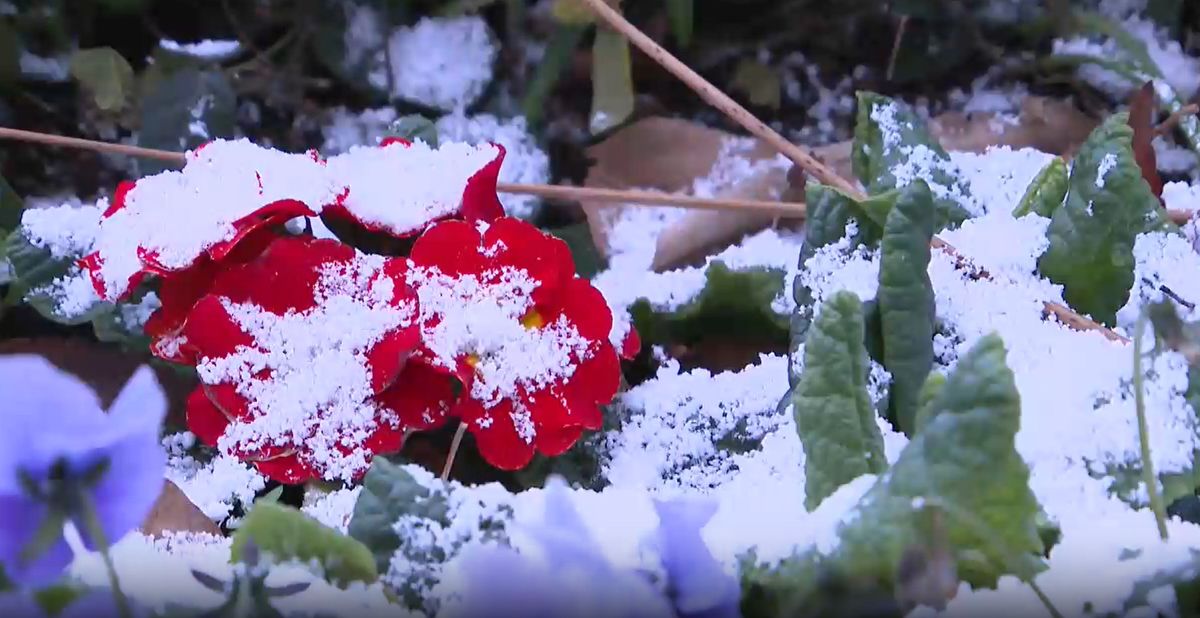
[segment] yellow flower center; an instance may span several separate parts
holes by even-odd
[[[531,309],[521,320],[522,325],[526,328],[531,330],[543,327],[546,323],[544,317],[535,309]]]
[[[466,359],[466,363],[472,368],[476,367],[480,361],[480,357],[475,354],[469,354]]]

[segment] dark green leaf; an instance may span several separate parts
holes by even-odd
[[[120,13],[140,13],[149,7],[154,0],[96,0],[97,4],[113,12]]]
[[[606,260],[596,247],[588,225],[584,222],[549,230],[548,233],[566,242],[570,250],[575,263],[576,273],[581,277],[589,279],[606,267]]]
[[[624,36],[604,26],[598,26],[593,46],[592,89],[593,95],[590,120],[590,131],[594,134],[600,134],[624,122],[634,112],[634,94],[628,41]]]
[[[213,139],[232,137],[235,126],[235,113],[236,97],[228,80],[220,70],[203,70],[192,68],[185,68],[166,76],[151,86],[142,101],[138,146],[174,151],[188,150]],[[162,161],[142,159],[138,161],[139,170],[143,175],[156,173],[170,168],[170,164]]]
[[[1042,169],[1029,185],[1021,200],[1013,211],[1013,217],[1018,218],[1030,213],[1035,213],[1043,217],[1051,218],[1056,210],[1061,206],[1066,196],[1068,187],[1068,169],[1065,160],[1060,157],[1056,157]]]
[[[542,60],[536,68],[521,103],[521,109],[530,127],[535,127],[540,124],[544,112],[546,99],[554,89],[561,77],[569,66],[574,56],[574,52],[587,28],[583,26],[571,24],[556,24],[555,29],[549,40]]]
[[[1000,575],[1011,574],[1028,581],[1042,566],[1043,544],[1038,532],[1037,519],[1040,507],[1028,486],[1029,470],[1015,447],[1015,436],[1020,424],[1020,399],[1001,338],[993,333],[980,339],[960,360],[931,404],[927,424],[908,444],[886,476],[880,478],[858,505],[858,518],[842,525],[836,559],[846,570],[891,583],[903,552],[916,533],[914,516],[922,498],[947,511],[947,534],[962,578],[975,586],[993,587]],[[999,547],[1007,556],[996,556]]]
[[[736,271],[728,269],[722,262],[713,261],[706,270],[706,286],[695,299],[673,311],[656,310],[644,299],[637,301],[631,308],[634,324],[645,346],[666,343],[690,344],[702,339],[720,336],[743,340],[786,343],[787,339],[787,318],[775,312],[771,305],[783,287],[783,271],[776,269],[756,268]]]
[[[690,45],[693,33],[694,13],[694,0],[665,0],[672,33],[679,46],[685,48]]]
[[[873,195],[900,188],[916,179],[922,179],[938,189],[934,202],[936,211],[933,223],[935,232],[947,227],[955,227],[970,216],[964,204],[971,198],[967,183],[959,177],[959,172],[942,146],[930,135],[924,122],[907,106],[902,103],[872,92],[858,92],[858,111],[851,157],[854,173]]]
[[[380,572],[386,572],[393,556],[401,545],[401,540],[393,526],[403,515],[413,515],[433,520],[448,525],[448,506],[444,496],[432,492],[418,483],[412,476],[401,467],[388,461],[384,458],[379,457],[374,459],[363,481],[363,487],[355,505],[348,529],[349,535],[369,547],[375,559],[375,564]]]
[[[419,139],[433,147],[438,147],[438,133],[435,123],[423,116],[416,114],[401,117],[391,124],[387,132],[387,137],[396,137],[412,141]]]
[[[76,584],[64,583],[42,588],[34,592],[37,603],[49,616],[54,616],[60,613],[74,602],[88,593],[88,588]]]
[[[325,579],[343,589],[353,582],[371,583],[379,578],[371,551],[359,541],[324,525],[295,508],[268,502],[257,502],[232,537],[231,553],[233,562],[241,562],[244,545],[251,540],[256,546],[279,561],[295,560],[305,563],[316,561],[322,567]]]
[[[944,389],[946,382],[946,376],[941,373],[931,371],[924,383],[919,394],[919,404],[917,416],[914,423],[914,431],[919,434],[931,419],[934,412],[933,403]]]
[[[24,208],[24,202],[4,178],[0,175],[0,235],[5,235],[14,230],[19,226]]]
[[[793,394],[793,407],[797,428],[805,455],[805,478],[806,506],[810,511],[841,486],[864,474],[879,474],[887,468],[882,436],[875,419],[875,414],[867,388],[868,358],[863,343],[864,332],[862,304],[852,292],[840,291],[824,301],[805,345],[804,368]]]
[[[69,66],[70,74],[90,93],[97,108],[106,112],[119,112],[126,106],[134,90],[134,73],[132,67],[120,54],[110,47],[80,49],[72,55]]]
[[[1107,325],[1113,325],[1116,311],[1126,303],[1133,282],[1134,268],[1133,245],[1139,233],[1173,229],[1158,201],[1143,178],[1132,151],[1132,129],[1127,125],[1124,112],[1112,116],[1094,131],[1081,148],[1073,163],[1066,201],[1053,215],[1048,230],[1049,246],[1038,262],[1040,272],[1050,280],[1064,286],[1064,298],[1073,309]],[[1099,173],[1102,166],[1105,172],[1101,179]]]
[[[359,0],[355,2],[340,0],[316,0],[311,16],[312,35],[309,39],[314,56],[326,69],[356,91],[379,98],[387,94],[390,79],[387,75],[388,68],[384,61],[384,47],[391,32],[408,21],[408,2],[400,0]],[[373,11],[374,15],[366,20],[354,11]],[[352,31],[356,35],[349,39],[346,34]],[[354,29],[349,28],[353,19]]]
[[[22,45],[17,31],[7,19],[0,18],[0,88],[9,88],[16,84],[21,78],[20,58],[22,51]]]
[[[889,410],[889,417],[900,429],[912,437],[921,387],[933,365],[933,340],[935,316],[934,293],[928,272],[931,254],[929,244],[933,231],[933,196],[924,181],[916,181],[902,190],[888,217],[882,241],[877,302],[879,307],[884,366],[892,375]]]

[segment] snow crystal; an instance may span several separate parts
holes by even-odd
[[[1190,184],[1182,182],[1168,182],[1163,186],[1162,197],[1166,208],[1174,210],[1193,211],[1200,210],[1200,184]]]
[[[499,180],[506,183],[543,184],[550,180],[549,158],[528,131],[524,117],[503,120],[489,114],[481,114],[468,117],[459,112],[454,112],[439,119],[436,124],[439,139],[476,143],[488,141],[497,143],[505,148],[506,154],[499,175]],[[500,197],[508,215],[527,219],[533,216],[538,197],[530,195],[504,194]]]
[[[311,486],[305,497],[305,503],[302,510],[323,524],[346,534],[362,486],[352,488],[338,489],[328,492],[324,492]]]
[[[464,191],[471,177],[498,156],[499,151],[490,144],[470,145],[453,142],[442,144],[436,149],[418,140],[407,146],[397,143],[381,148],[373,146],[353,147],[345,153],[330,158],[327,163],[328,173],[350,188],[342,203],[359,220],[368,225],[382,227],[399,236],[418,231],[431,221],[451,215],[460,209]]]
[[[900,150],[904,155],[904,163],[889,170],[895,179],[895,185],[901,187],[909,184],[918,179],[925,181],[935,196],[940,199],[950,199],[962,206],[973,215],[982,214],[982,208],[977,202],[977,198],[966,194],[958,182],[952,182],[950,186],[944,185],[934,179],[934,175],[939,172],[953,178],[961,177],[961,173],[954,159],[945,160],[938,157],[934,150],[923,144],[903,145],[901,135],[902,125],[897,117],[898,105],[894,102],[874,107],[871,111],[871,119],[877,124],[882,136],[884,148]]]
[[[1045,166],[1053,160],[1054,156],[1032,148],[1013,149],[1008,146],[989,146],[984,153],[952,151],[948,154],[962,173],[962,177],[969,185],[976,202],[987,213],[999,210],[1010,213],[1019,203],[1029,185]]]
[[[1118,313],[1118,322],[1130,327],[1134,324],[1142,307],[1146,304],[1163,300],[1168,293],[1173,297],[1195,305],[1200,304],[1200,280],[1195,276],[1200,270],[1200,256],[1186,237],[1174,233],[1151,232],[1141,234],[1136,238],[1133,251],[1135,263],[1134,282],[1127,303]],[[1190,320],[1199,317],[1196,310],[1179,307],[1185,318]]]
[[[254,451],[269,447],[304,445],[303,457],[327,478],[349,479],[367,467],[367,452],[360,447],[377,427],[377,408],[372,401],[371,374],[365,352],[390,331],[412,324],[417,315],[410,303],[392,307],[385,285],[367,283],[380,267],[384,258],[361,255],[344,269],[327,267],[317,287],[317,307],[303,312],[277,315],[252,304],[221,300],[235,322],[253,338],[253,346],[241,346],[230,356],[206,359],[196,368],[205,384],[232,383],[249,402],[250,418],[228,426],[217,444],[223,452]],[[264,368],[272,370],[266,379],[256,377]]]
[[[462,16],[450,18],[422,18],[415,26],[401,28],[393,32],[388,41],[392,80],[395,96],[447,111],[464,108],[480,96],[492,77],[497,48],[486,22],[480,16]]]
[[[108,206],[104,200],[95,205],[75,206],[68,204],[47,208],[28,208],[22,213],[21,228],[31,245],[48,250],[56,258],[77,258],[91,251],[95,242],[101,213]]]
[[[246,507],[253,503],[257,493],[265,487],[265,478],[248,465],[232,457],[218,453],[210,462],[199,462],[186,452],[195,444],[195,436],[189,432],[165,435],[163,442],[168,458],[166,478],[174,483],[206,516],[217,522],[223,521],[233,513],[235,505]]]

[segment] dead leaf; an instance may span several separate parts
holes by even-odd
[[[1157,170],[1156,154],[1152,144],[1155,133],[1155,116],[1157,108],[1153,83],[1148,81],[1133,96],[1130,101],[1127,121],[1133,132],[1132,145],[1135,160],[1140,168],[1143,178],[1159,201],[1165,205],[1162,198],[1163,182]]]
[[[170,480],[164,480],[163,490],[139,530],[144,534],[158,538],[169,532],[182,532],[203,533],[218,536],[222,535],[220,527],[207,516]]]
[[[1014,149],[1030,147],[1052,154],[1065,156],[1073,153],[1100,122],[1079,110],[1069,101],[1032,96],[1022,100],[1021,110],[1015,119],[994,113],[975,113],[947,112],[933,119],[929,124],[930,132],[947,150],[983,152],[990,146],[1008,146]]]

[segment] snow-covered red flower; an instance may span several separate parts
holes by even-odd
[[[374,453],[399,451],[407,426],[395,411],[376,402],[376,396],[395,384],[419,339],[417,300],[405,281],[404,259],[364,255],[337,241],[297,237],[279,237],[258,258],[215,275],[208,292],[195,303],[182,330],[184,348],[195,358],[202,385],[189,397],[187,413],[189,428],[203,441],[255,465],[262,473],[281,482],[296,483],[312,478],[352,480],[365,472]]]
[[[387,233],[399,237],[409,237],[420,233],[432,223],[450,218],[489,222],[505,215],[497,194],[498,175],[505,156],[505,149],[498,144],[471,145],[453,142],[434,148],[421,141],[413,142],[398,138],[387,138],[377,146],[360,146],[327,160],[328,172],[346,188],[323,212],[328,216],[350,220],[370,231]]]
[[[559,455],[576,442],[584,430],[602,428],[600,405],[610,402],[621,380],[618,353],[609,341],[612,313],[601,293],[577,275],[567,244],[518,219],[502,218],[489,225],[452,221],[435,224],[414,244],[406,277],[419,297],[422,343],[415,360],[457,378],[463,386],[451,412],[468,425],[484,458],[499,468],[513,470],[525,466],[536,453]]]

